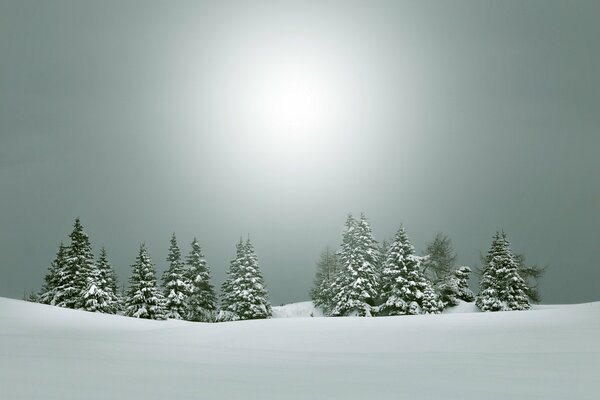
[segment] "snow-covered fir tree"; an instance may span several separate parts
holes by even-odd
[[[328,245],[321,254],[320,259],[317,265],[313,287],[310,291],[310,296],[315,306],[321,309],[325,315],[329,315],[332,308],[333,297],[332,286],[337,273],[339,269],[339,263],[337,255]]]
[[[222,322],[235,320],[239,320],[241,318],[231,311],[234,307],[234,303],[238,300],[234,295],[234,282],[240,274],[239,270],[241,261],[244,256],[244,244],[241,237],[240,240],[236,245],[236,256],[230,263],[226,278],[221,286],[221,306],[218,314],[217,321]]]
[[[170,240],[170,245],[167,258],[168,266],[163,275],[163,283],[165,302],[165,310],[167,318],[176,319],[186,319],[187,309],[187,304],[191,288],[191,285],[187,276],[184,264],[181,258],[181,253],[177,241],[175,233],[173,233]]]
[[[88,284],[88,288],[84,296],[89,305],[84,308],[90,311],[97,311],[106,313],[115,314],[121,310],[121,304],[117,288],[116,273],[108,260],[106,249],[102,246],[97,263],[97,271],[93,271],[94,278],[89,280]],[[91,285],[96,285],[95,290]]]
[[[214,321],[216,316],[217,302],[214,288],[210,281],[210,269],[206,261],[200,245],[195,237],[191,244],[191,250],[186,260],[188,267],[186,274],[186,280],[190,285],[190,292],[187,304],[187,319],[194,321],[210,322]]]
[[[340,270],[336,277],[332,286],[333,300],[330,314],[334,316],[354,315],[363,316],[371,316],[378,294],[378,278],[377,274],[378,252],[377,244],[372,235],[371,229],[366,217],[362,213],[360,221],[356,221],[350,214],[347,219],[339,253]]]
[[[444,304],[444,307],[453,306],[457,305],[460,299],[467,302],[472,302],[475,297],[472,291],[469,289],[468,284],[469,276],[471,272],[470,268],[466,266],[461,266],[452,273],[446,275],[444,279],[437,285],[438,293],[440,294],[440,298]]]
[[[525,310],[530,308],[530,304],[527,295],[527,287],[523,279],[519,274],[518,267],[518,262],[510,248],[510,244],[504,232],[497,232],[494,238],[490,249],[485,258],[485,264],[482,278],[480,284],[480,291],[476,298],[476,303],[479,309],[483,311],[492,311]]]
[[[448,236],[442,233],[437,233],[432,241],[425,246],[424,257],[422,263],[422,271],[429,280],[436,284],[440,282],[448,275],[452,273],[455,269],[457,256],[453,248],[451,240]]]
[[[437,313],[441,311],[442,305],[431,284],[420,271],[421,257],[415,255],[414,248],[410,242],[403,227],[401,227],[396,234],[387,252],[381,279],[381,296],[382,304],[378,307],[379,315],[396,315],[432,313]]]
[[[127,292],[126,307],[125,311],[126,315],[137,318],[154,319],[166,319],[164,305],[164,299],[157,287],[155,269],[143,243],[136,258],[136,262],[132,267],[133,271],[129,281],[130,286]]]
[[[61,243],[58,250],[55,258],[51,263],[48,269],[48,271],[44,279],[44,283],[41,290],[38,298],[38,302],[50,305],[55,305],[58,297],[58,288],[61,283],[61,276],[64,272],[66,255],[66,248],[63,243]]]
[[[54,297],[54,305],[69,308],[84,308],[84,296],[88,287],[88,279],[96,267],[88,235],[84,231],[79,218],[76,218],[73,230],[70,236],[70,245],[64,249],[64,263],[58,271],[56,291]]]
[[[222,314],[220,319],[223,319],[223,315],[229,315],[228,319],[259,319],[271,317],[272,312],[270,303],[268,300],[268,295],[263,278],[254,249],[249,239],[244,243],[240,242],[237,247],[237,253],[236,258],[231,264],[227,279],[223,286]]]

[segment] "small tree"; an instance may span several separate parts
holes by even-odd
[[[468,302],[472,302],[475,297],[471,290],[469,289],[468,284],[469,276],[471,272],[470,268],[466,266],[461,266],[452,273],[447,275],[437,286],[441,301],[444,303],[444,307],[458,305],[459,299]]]
[[[322,309],[325,315],[328,315],[331,311],[333,299],[332,286],[336,275],[339,269],[339,263],[337,255],[328,245],[321,254],[320,259],[317,263],[317,267],[313,287],[310,292],[310,296],[316,306]]]
[[[457,256],[453,248],[451,240],[448,236],[442,233],[437,233],[432,241],[426,245],[426,248],[424,252],[424,258],[422,262],[422,271],[429,280],[435,283],[439,283],[456,268],[455,267]]]
[[[210,322],[214,320],[217,307],[217,302],[214,288],[210,281],[210,269],[200,246],[196,238],[194,238],[191,244],[192,249],[187,259],[188,269],[186,273],[186,278],[190,285],[190,293],[187,304],[187,315],[189,320],[195,321]]]
[[[105,305],[98,308],[98,311],[112,314],[116,314],[121,308],[121,304],[117,287],[117,277],[114,269],[108,260],[106,249],[102,246],[97,263],[97,280],[98,288],[104,295],[104,299]],[[93,296],[97,296],[102,293],[98,293]]]
[[[184,265],[181,259],[181,254],[175,234],[173,233],[170,240],[170,245],[167,260],[169,264],[163,276],[163,282],[165,302],[165,317],[173,319],[185,319],[187,312],[187,303],[191,289],[191,285],[186,273]]]
[[[525,310],[530,308],[530,304],[527,295],[527,287],[518,270],[518,263],[511,249],[505,233],[496,232],[490,249],[485,259],[484,271],[480,284],[480,291],[476,298],[476,303],[479,309],[483,311],[492,311]]]
[[[166,320],[164,305],[164,299],[156,286],[156,278],[155,269],[144,244],[140,246],[139,254],[136,259],[136,263],[132,267],[133,271],[129,281],[130,285],[127,295],[126,308],[126,315],[138,318]]]
[[[441,311],[441,304],[431,284],[421,273],[420,266],[422,258],[414,254],[414,248],[410,242],[403,227],[399,228],[389,248],[382,273],[382,292],[381,297],[382,303],[378,308],[380,315],[395,315],[437,313]]]
[[[66,248],[63,243],[61,243],[55,258],[52,262],[44,279],[44,284],[40,292],[38,299],[40,303],[51,305],[56,305],[56,301],[62,297],[58,290],[61,285],[61,280],[62,276],[65,272],[66,254]]]

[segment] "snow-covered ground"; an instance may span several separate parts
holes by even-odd
[[[462,304],[452,313],[428,316],[374,318],[291,318],[211,324],[170,321],[149,321],[83,312],[0,298],[0,399],[87,399],[278,399],[503,399],[600,399],[600,303],[566,306],[542,306],[530,311],[493,313],[473,313],[470,304]],[[305,316],[310,304],[285,306],[278,314]]]

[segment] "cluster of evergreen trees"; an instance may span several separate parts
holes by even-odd
[[[94,259],[89,238],[77,217],[68,247],[60,244],[55,260],[51,263],[39,296],[30,296],[30,300],[61,307],[114,314],[118,313],[137,318],[156,319],[181,319],[206,322],[245,319],[267,318],[271,316],[271,306],[268,300],[268,295],[253,247],[249,239],[237,245],[236,257],[231,263],[226,282],[222,285],[222,307],[218,309],[216,293],[211,282],[210,271],[201,248],[195,237],[191,244],[191,251],[184,262],[174,233],[171,238],[167,259],[168,265],[162,277],[162,288],[158,286],[155,267],[144,244],[140,246],[139,252],[133,265],[128,290],[119,294],[116,273],[108,261],[106,250],[102,247],[98,260]]]
[[[528,286],[528,280],[535,280],[543,274],[543,269],[536,266],[525,266],[524,258],[513,253],[504,233],[496,233],[490,251],[483,259],[484,264],[480,272],[482,276],[479,293],[476,297],[467,285],[471,269],[465,266],[456,268],[456,257],[449,238],[442,234],[437,234],[432,242],[428,244],[422,256],[417,255],[403,227],[398,230],[391,242],[385,241],[378,247],[366,217],[362,213],[358,221],[350,214],[346,221],[341,247],[336,253],[327,246],[318,263],[313,287],[309,293],[315,304],[330,316],[346,316],[397,315],[439,313],[446,307],[457,305],[459,300],[470,302],[475,300],[478,307],[483,311],[518,310],[528,309],[531,301],[539,301],[539,294],[534,286]]]

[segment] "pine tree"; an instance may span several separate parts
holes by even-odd
[[[455,269],[455,267],[457,256],[453,248],[451,240],[448,236],[442,233],[437,233],[432,242],[428,243],[424,252],[425,259],[424,257],[422,264],[422,271],[429,280],[435,283],[439,283],[440,282]]]
[[[313,287],[310,291],[310,296],[315,306],[321,308],[325,315],[329,315],[333,305],[333,300],[332,285],[339,268],[339,261],[336,253],[327,246],[321,254],[320,259],[317,265]]]
[[[199,244],[195,237],[191,244],[191,251],[187,258],[188,269],[186,273],[187,280],[190,285],[190,292],[187,304],[187,315],[189,320],[195,321],[210,322],[215,320],[217,305],[217,301],[214,288],[210,281],[210,269],[206,262],[205,257]]]
[[[525,310],[530,308],[530,304],[527,295],[527,287],[518,270],[518,262],[510,248],[510,244],[504,232],[497,232],[494,238],[490,249],[485,258],[484,272],[480,284],[480,291],[476,298],[476,304],[481,311],[492,311]]]
[[[164,305],[164,298],[156,286],[156,276],[154,266],[147,252],[145,245],[143,243],[140,247],[139,253],[136,258],[136,262],[132,267],[133,271],[129,281],[130,285],[129,289],[127,293],[126,308],[125,312],[127,316],[149,319],[166,319]]]
[[[378,308],[379,313],[383,315],[395,315],[433,313],[440,313],[442,305],[430,283],[421,272],[420,265],[423,257],[415,256],[414,248],[410,242],[403,227],[401,227],[396,234],[388,250],[382,273],[382,303]]]
[[[337,275],[332,288],[334,294],[331,315],[338,316],[353,314],[360,316],[371,316],[378,294],[378,279],[377,275],[378,249],[375,241],[372,236],[371,229],[366,218],[363,213],[359,222],[349,215],[346,222],[346,229],[343,235],[341,248],[339,252],[340,271]]]
[[[243,320],[267,318],[271,316],[272,312],[264,282],[253,247],[249,239],[245,244],[241,243],[237,245],[237,257],[231,264],[227,280],[223,286],[223,293],[222,310],[226,315],[229,314]]]
[[[97,264],[97,270],[93,273],[95,277],[88,283],[87,300],[90,305],[85,308],[89,311],[97,311],[106,313],[115,314],[119,311],[121,305],[117,288],[116,273],[108,260],[106,249],[102,246]],[[96,288],[91,287],[93,282]]]
[[[217,319],[220,322],[238,320],[241,318],[232,311],[235,307],[237,299],[234,294],[234,282],[240,274],[240,264],[244,255],[244,244],[241,237],[240,240],[236,245],[236,257],[230,262],[230,266],[227,272],[227,276],[221,287],[221,307]]]
[[[181,259],[181,253],[177,241],[175,233],[173,233],[170,241],[170,245],[167,260],[169,264],[163,276],[163,281],[166,317],[173,319],[185,319],[187,312],[187,304],[191,289],[191,285],[186,275],[185,266]]]
[[[88,235],[84,232],[79,218],[76,218],[73,230],[70,236],[70,246],[65,248],[64,262],[57,274],[57,284],[54,299],[54,305],[69,308],[84,308],[85,301],[83,297],[88,287],[88,279],[95,268],[96,268]]]
[[[65,266],[66,248],[63,243],[61,243],[58,250],[55,258],[52,262],[44,279],[44,284],[40,292],[38,300],[41,303],[51,305],[56,305],[56,300],[60,297],[58,289],[61,284],[61,275],[64,271]]]
[[[438,291],[440,294],[440,298],[444,304],[444,307],[457,305],[460,299],[467,302],[472,302],[475,297],[471,290],[469,289],[468,284],[469,276],[471,272],[470,268],[466,266],[462,266],[452,273],[447,275],[437,286]]]

